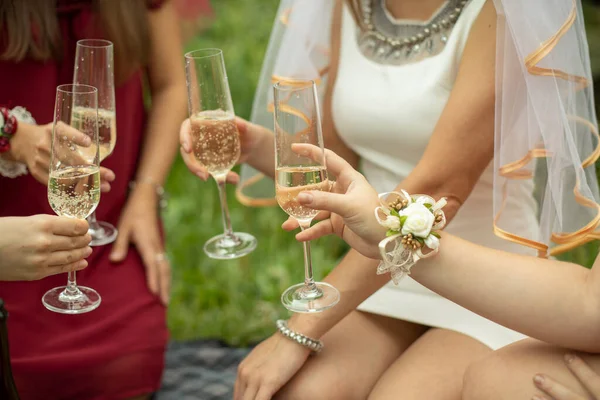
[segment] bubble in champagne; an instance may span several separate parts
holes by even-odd
[[[57,215],[81,219],[87,218],[96,208],[100,200],[100,179],[99,168],[95,166],[75,166],[53,171],[50,174],[48,189],[48,197],[50,205]]]
[[[191,125],[191,133],[193,153],[195,157],[214,177],[219,178],[225,176],[235,165],[239,158],[240,154],[240,145],[239,134],[232,114],[219,110],[205,111],[197,114],[190,119]]]
[[[304,191],[330,191],[330,185],[327,174],[326,168],[322,166],[295,166],[293,167],[281,167],[276,169],[276,197],[279,205],[287,214],[299,220],[310,220],[318,214],[319,211],[300,205],[297,200],[298,194]]]

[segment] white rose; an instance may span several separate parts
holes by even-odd
[[[430,234],[424,241],[426,246],[431,249],[433,250],[437,250],[437,247],[438,249],[440,243],[439,239],[435,236]]]
[[[384,221],[382,221],[384,227],[385,227],[390,230],[399,230],[400,226],[400,221],[398,217],[392,215],[388,215]]]
[[[425,238],[429,236],[432,227],[434,223],[435,218],[432,212],[422,204],[418,203],[412,203],[402,210],[401,210],[399,214],[407,217],[402,228],[402,234],[405,235],[410,233],[417,237]]]

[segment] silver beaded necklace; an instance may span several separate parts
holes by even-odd
[[[359,30],[357,39],[360,50],[366,57],[375,62],[383,64],[400,65],[417,62],[425,58],[437,55],[442,51],[455,24],[469,0],[447,0],[434,14],[427,22],[407,20],[396,20],[388,11],[385,4],[385,0],[362,0],[361,3],[365,29]]]

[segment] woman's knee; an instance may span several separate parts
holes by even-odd
[[[475,362],[468,367],[463,378],[463,392],[462,396],[463,400],[493,400],[503,397],[498,397],[498,391],[502,391],[501,384],[501,380],[506,384],[506,378],[502,376],[506,373],[507,364],[504,357],[500,356],[494,352]]]
[[[352,381],[339,375],[334,370],[329,373],[311,373],[306,369],[298,374],[281,389],[274,398],[276,400],[304,400],[308,399],[315,400],[364,400],[365,397],[363,393],[352,386]]]
[[[531,339],[526,339],[491,353],[483,359],[470,365],[463,378],[463,400],[500,400],[527,399],[540,392],[536,389],[533,383],[533,378],[536,373],[548,373],[558,378],[565,379],[565,383],[576,384],[575,379],[569,374],[562,362],[562,355],[565,350]]]

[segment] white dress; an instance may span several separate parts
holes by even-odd
[[[486,0],[471,0],[462,13],[451,33],[445,48],[440,54],[413,64],[394,66],[378,64],[368,59],[360,52],[356,40],[356,25],[347,7],[343,10],[340,62],[332,99],[332,112],[337,131],[346,144],[360,156],[362,172],[378,192],[392,191],[411,172],[422,156],[437,122],[446,104],[454,84],[462,54],[470,29]],[[410,278],[404,278],[398,287],[389,283],[361,304],[360,310],[426,325],[460,332],[476,339],[493,349],[499,348],[526,337],[481,317],[436,294]],[[527,249],[496,237],[493,232],[493,202],[492,197],[493,169],[491,164],[482,175],[469,197],[446,229],[451,233],[480,245],[508,251],[526,253]],[[518,202],[524,207],[536,207],[533,198],[509,199]],[[515,219],[515,225],[535,226],[534,210],[530,221]]]

